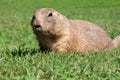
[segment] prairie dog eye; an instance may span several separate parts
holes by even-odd
[[[49,17],[53,16],[53,13],[49,13],[48,16]]]

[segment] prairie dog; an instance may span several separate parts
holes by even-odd
[[[51,8],[42,8],[37,10],[36,10],[33,16],[31,23],[33,31],[36,36],[39,43],[39,46],[41,50],[46,50],[50,51],[63,52],[78,51],[82,52],[87,51],[97,51],[103,49],[111,49],[115,48],[119,45],[120,41],[120,35],[118,35],[113,41],[104,30],[98,26],[90,22],[82,20],[71,20],[67,18],[66,17],[55,10]]]

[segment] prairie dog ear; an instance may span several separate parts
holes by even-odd
[[[66,18],[65,16],[57,12],[55,12],[58,17],[63,20],[67,19]]]

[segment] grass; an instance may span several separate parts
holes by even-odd
[[[30,23],[33,13],[36,9],[43,7],[51,7],[55,9],[66,16],[70,19],[80,19],[87,20],[99,25],[108,32],[109,36],[113,39],[119,31],[120,33],[120,1],[118,0],[111,0],[107,1],[103,0],[82,0],[84,1],[76,0],[77,1],[71,0],[30,0],[32,1],[26,0],[21,1],[19,0],[1,0],[0,3],[0,57],[0,80],[119,80],[120,78],[120,46],[117,48],[111,51],[88,52],[84,53],[78,52],[59,54],[58,54],[54,52],[42,52],[38,50],[38,47],[37,42],[31,28]]]

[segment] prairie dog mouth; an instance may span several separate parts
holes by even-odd
[[[42,27],[40,25],[36,25],[33,27],[37,28],[41,27],[40,28]]]

